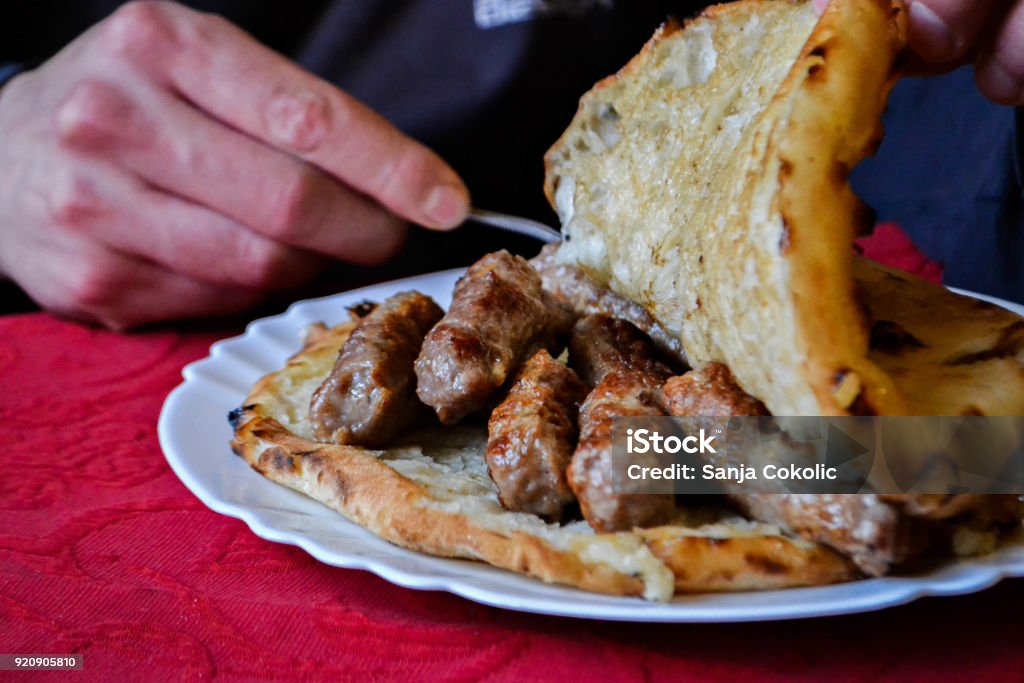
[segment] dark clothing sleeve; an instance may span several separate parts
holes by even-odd
[[[123,4],[125,0],[15,0],[0,5],[0,62],[23,62],[42,61],[54,54],[91,26],[106,17]],[[221,14],[279,52],[289,54],[298,49],[313,26],[329,5],[331,0],[296,0],[265,2],[246,0],[196,0],[184,3],[198,10]],[[347,4],[362,4],[359,0]]]
[[[945,264],[945,284],[1024,302],[1024,217],[1020,168],[1021,156],[1019,130],[1020,110],[989,103],[976,88],[970,66],[939,77],[901,80],[891,96],[885,117],[886,137],[876,156],[859,164],[851,176],[854,188],[876,211],[879,219],[898,221],[928,256]]]

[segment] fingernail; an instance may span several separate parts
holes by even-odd
[[[983,81],[984,92],[992,99],[1003,104],[1014,105],[1020,104],[1022,99],[1022,83],[998,61],[994,61],[986,65],[979,79]]]
[[[910,5],[909,14],[909,25],[910,41],[914,48],[921,57],[929,61],[941,62],[951,60],[957,56],[957,45],[955,36],[948,26],[931,8],[919,1],[915,1]]]
[[[429,194],[425,207],[426,216],[435,224],[441,227],[453,227],[463,222],[468,212],[468,199],[463,189],[447,184],[443,184],[435,187]]]

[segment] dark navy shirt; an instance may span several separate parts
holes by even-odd
[[[1019,110],[989,103],[975,87],[972,68],[966,67],[941,77],[906,79],[898,83],[890,100],[885,120],[886,137],[876,156],[861,163],[853,173],[853,186],[876,211],[880,219],[899,221],[926,254],[946,265],[944,283],[1024,302],[1024,220],[1020,169]]]
[[[580,95],[596,81],[623,66],[669,13],[688,17],[705,3],[662,0],[292,0],[286,3],[239,0],[201,0],[188,4],[225,15],[267,44],[366,102],[408,133],[436,149],[465,179],[478,205],[554,220],[541,192],[543,153],[570,121]],[[887,137],[876,158],[862,164],[852,175],[855,188],[881,219],[899,221],[928,255],[944,263],[947,283],[1024,302],[1024,270],[1021,266],[1024,233],[1015,110],[989,103],[975,90],[969,68],[933,79],[905,79],[895,89],[886,118]],[[42,60],[121,3],[114,0],[71,0],[47,2],[17,2],[0,9],[0,63]],[[493,237],[462,232],[445,236],[417,233],[407,251],[414,271],[466,263],[495,244]],[[533,246],[522,241],[521,252]]]

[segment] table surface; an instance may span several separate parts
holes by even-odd
[[[0,653],[83,653],[86,680],[325,679],[565,680],[569,677],[622,680],[770,680],[803,677],[837,680],[1024,680],[1024,649],[1021,645],[1024,581],[1014,579],[972,596],[928,599],[882,612],[816,620],[730,625],[636,625],[526,615],[478,605],[452,595],[397,588],[367,572],[323,566],[297,548],[267,542],[253,535],[241,522],[209,511],[174,477],[161,454],[154,429],[163,399],[180,381],[181,366],[205,355],[211,342],[242,330],[187,327],[124,335],[93,329],[40,313],[0,316],[0,435],[7,471],[0,481]],[[882,233],[864,246],[874,258],[937,278],[941,271],[906,244],[899,232]]]

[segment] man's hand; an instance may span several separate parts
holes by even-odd
[[[329,258],[364,264],[380,263],[394,253],[403,240],[406,220],[434,228],[451,228],[462,221],[468,206],[468,193],[458,176],[437,155],[405,136],[368,108],[264,47],[228,22],[171,3],[131,3],[88,31],[38,69],[15,78],[0,93],[0,272],[17,281],[39,304],[55,311],[122,329],[155,320],[222,313],[250,306],[268,291],[293,286],[313,276]]]
[[[968,63],[975,63],[978,88],[988,97],[997,103],[1017,106],[1024,105],[1024,0],[907,0],[909,11],[909,44],[919,62],[915,70],[923,72],[945,71]],[[823,11],[829,0],[813,0],[816,10]]]

